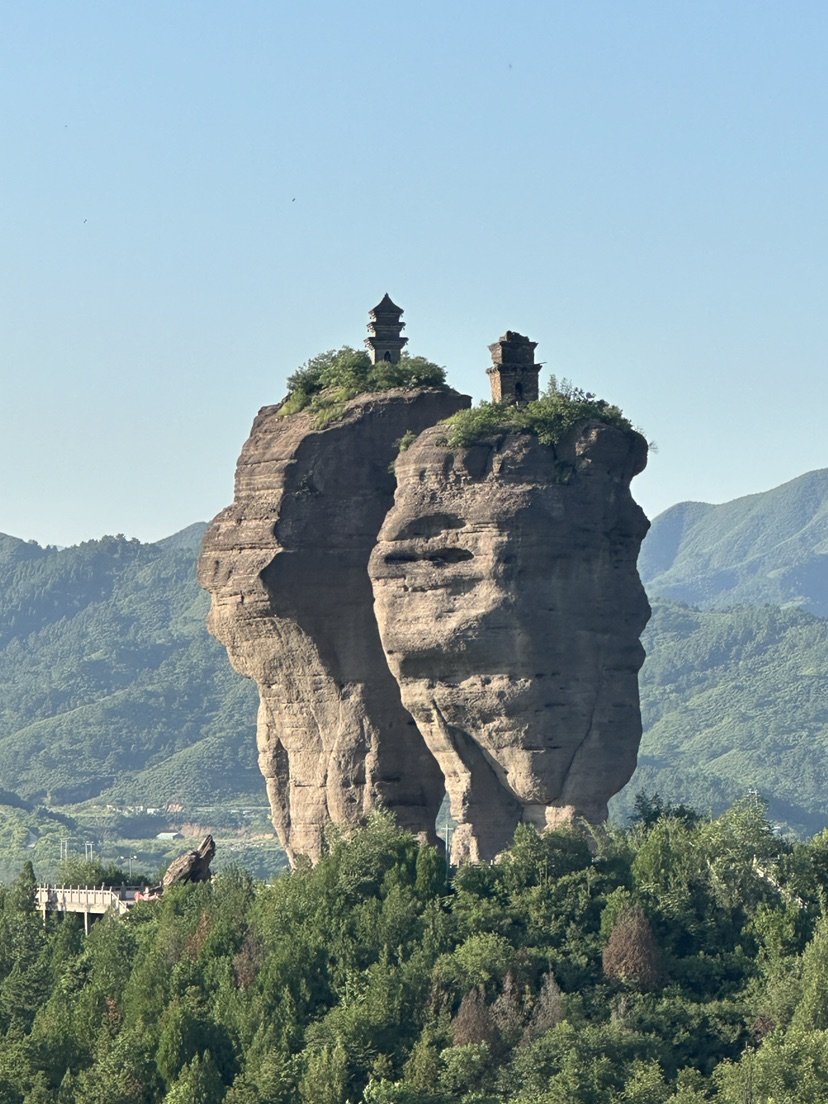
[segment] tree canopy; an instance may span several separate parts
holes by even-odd
[[[750,795],[717,819],[705,818],[646,794],[637,821],[625,829],[518,829],[513,847],[497,864],[447,870],[444,857],[379,814],[349,839],[333,834],[324,858],[264,885],[236,868],[205,884],[174,887],[159,901],[138,904],[125,919],[103,918],[85,939],[75,918],[51,919],[44,929],[33,908],[34,873],[29,865],[0,894],[0,1099],[11,1104],[196,1101],[236,1104],[594,1104],[811,1103],[828,1098],[828,1002],[823,981],[828,958],[828,841],[792,842],[773,832],[760,799]]]

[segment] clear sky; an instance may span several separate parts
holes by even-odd
[[[825,428],[828,236],[828,4],[821,2],[420,0],[416,3],[253,0],[107,3],[31,1],[4,5],[0,43],[0,217],[3,279],[0,289],[0,531],[59,545],[119,531],[149,541],[211,516],[231,500],[234,462],[258,407],[281,399],[286,376],[318,350],[363,341],[368,309],[387,291],[404,308],[410,349],[446,365],[453,385],[480,398],[486,393],[487,345],[508,328],[530,335],[548,369],[615,401],[660,447],[633,489],[650,516],[683,499],[721,501],[774,486],[828,462]]]

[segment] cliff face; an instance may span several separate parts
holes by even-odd
[[[206,534],[199,569],[200,582],[213,596],[209,628],[227,648],[233,667],[257,683],[260,695],[257,735],[260,765],[266,780],[274,825],[292,861],[299,854],[319,857],[325,823],[353,825],[380,803],[394,812],[402,826],[431,833],[444,788],[440,772],[410,715],[402,707],[399,689],[385,661],[374,616],[367,565],[378,531],[393,500],[395,478],[388,470],[397,452],[396,442],[409,430],[418,432],[470,403],[454,391],[423,390],[376,393],[353,400],[336,422],[319,430],[305,411],[281,418],[275,405],[261,410],[238,462],[234,503],[217,516]]]
[[[637,677],[644,655],[639,639],[650,612],[636,569],[636,557],[649,523],[630,495],[629,480],[646,465],[646,442],[639,434],[591,422],[578,427],[554,449],[523,433],[452,452],[446,445],[444,428],[430,428],[398,459],[396,500],[383,526],[370,563],[377,619],[387,659],[399,682],[403,699],[441,768],[457,822],[453,851],[455,861],[490,859],[510,844],[517,823],[524,820],[542,828],[579,814],[595,822],[605,818],[607,799],[625,784],[634,770],[641,733]]]

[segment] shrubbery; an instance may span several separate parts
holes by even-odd
[[[537,400],[519,406],[489,402],[484,402],[473,408],[459,411],[446,420],[449,447],[466,447],[482,439],[507,433],[524,432],[535,434],[543,444],[554,444],[570,429],[580,422],[592,419],[627,430],[632,430],[633,426],[619,408],[575,386],[565,378],[559,381],[553,374],[547,388]]]
[[[447,872],[443,857],[379,815],[349,841],[332,832],[322,861],[258,887],[240,870],[224,873],[208,884],[173,887],[157,902],[138,905],[125,919],[105,918],[84,938],[78,917],[42,923],[34,908],[35,874],[29,865],[14,885],[0,889],[0,1101],[4,1104],[153,1104],[201,1101],[211,1104],[715,1104],[813,1104],[828,1099],[828,997],[824,983],[828,950],[823,838],[804,845],[780,839],[769,828],[761,801],[748,797],[717,820],[674,815],[654,797],[639,804],[649,815],[627,830],[537,832],[523,825],[502,862]]]
[[[367,352],[344,346],[338,350],[330,350],[315,356],[288,378],[288,395],[279,412],[284,416],[308,408],[315,413],[317,425],[324,425],[342,412],[345,402],[363,393],[376,392],[399,388],[445,387],[445,370],[422,357],[412,357],[404,353],[398,363],[380,362],[373,365]]]

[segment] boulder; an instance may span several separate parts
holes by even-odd
[[[197,849],[188,851],[175,859],[169,866],[162,879],[161,886],[157,888],[158,893],[172,885],[181,883],[206,881],[211,879],[210,865],[215,855],[216,846],[212,835],[208,834]]]

